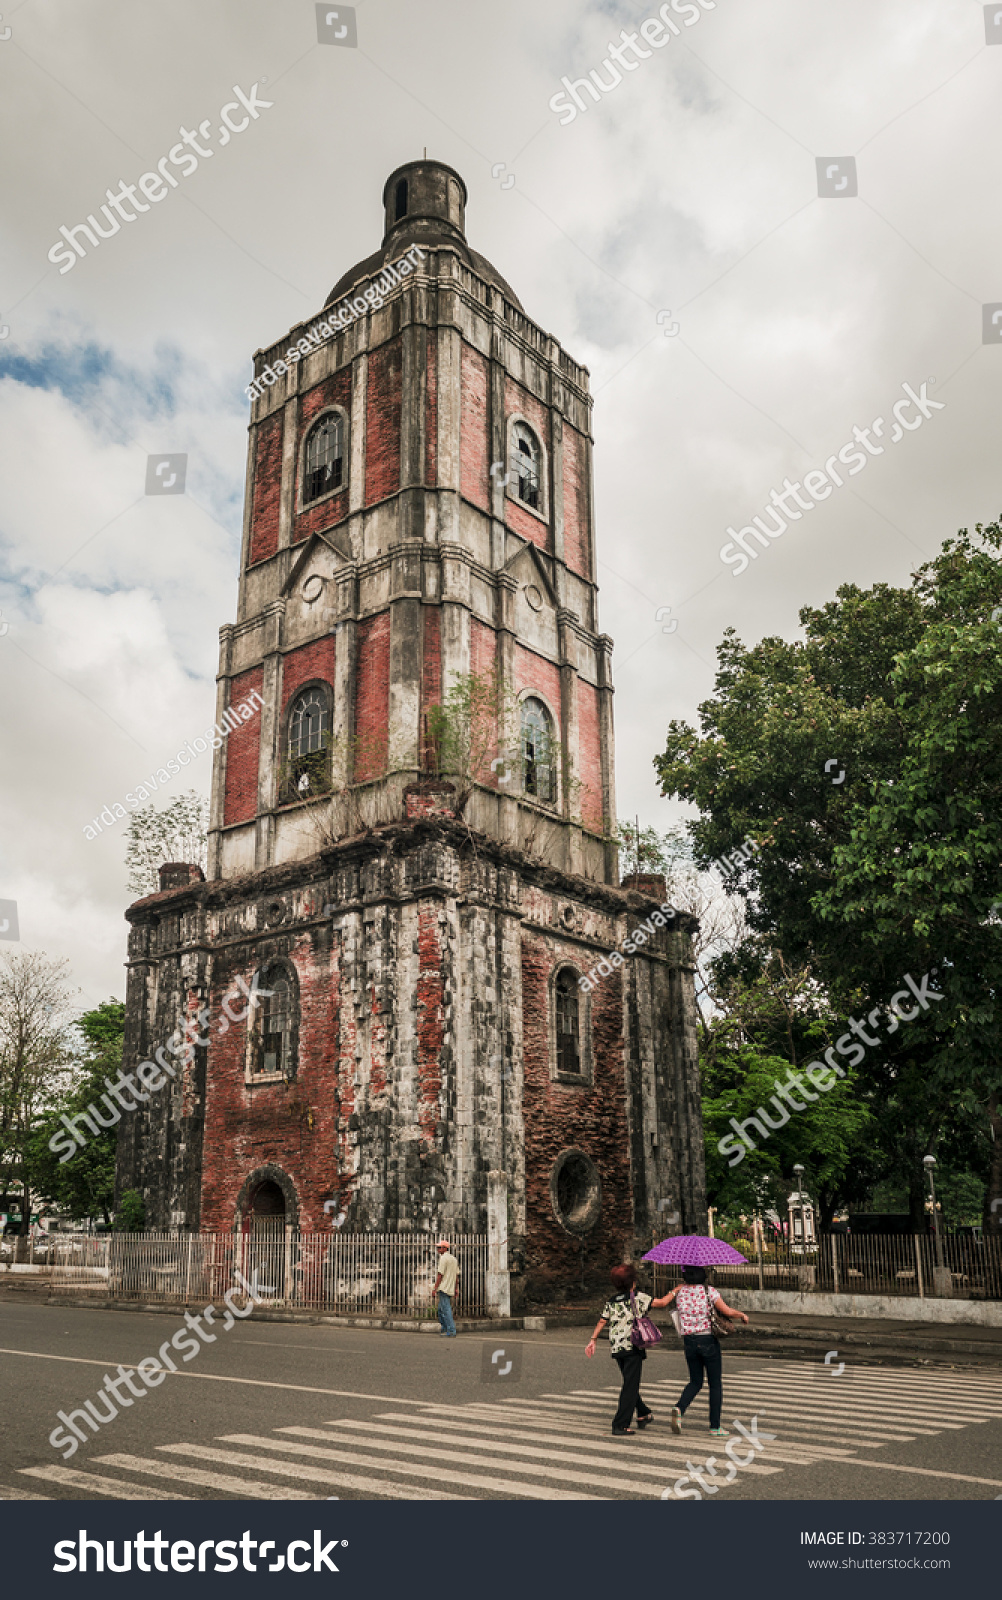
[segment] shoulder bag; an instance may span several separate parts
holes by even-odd
[[[709,1290],[705,1289],[711,1334],[717,1338],[729,1336],[733,1330],[729,1319],[725,1318],[716,1312],[715,1305],[709,1294]]]
[[[642,1349],[658,1344],[662,1339],[662,1335],[660,1330],[647,1315],[639,1315],[636,1307],[635,1292],[631,1290],[631,1305],[633,1309],[634,1321],[630,1336],[631,1346]]]

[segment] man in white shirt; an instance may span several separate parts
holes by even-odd
[[[438,1242],[439,1266],[433,1291],[433,1299],[437,1298],[441,1336],[455,1337],[457,1332],[453,1317],[453,1296],[457,1295],[460,1271],[457,1258],[451,1253],[449,1240],[443,1238]]]

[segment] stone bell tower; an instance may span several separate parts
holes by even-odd
[[[323,1231],[336,1207],[357,1230],[484,1232],[489,1186],[508,1190],[508,1257],[514,1301],[563,1293],[648,1241],[662,1202],[690,1230],[706,1224],[689,923],[656,915],[659,885],[644,879],[620,888],[615,847],[611,641],[598,631],[589,374],[527,316],[510,285],[466,242],[466,185],[453,168],[428,160],[405,164],[386,179],[382,246],[339,278],[320,313],[256,354],[237,621],[222,628],[216,718],[259,695],[261,714],[231,727],[215,757],[208,876],[131,907],[129,1052],[149,1054],[183,1009],[207,1005],[212,1019],[237,979],[271,991],[245,1021],[209,1035],[180,1089],[143,1114],[142,1133],[120,1149],[120,1185],[144,1188],[158,1224],[229,1230],[264,1216]],[[429,729],[454,684],[504,683],[504,711],[463,781],[442,782]],[[618,952],[633,928],[647,923],[626,957]]]

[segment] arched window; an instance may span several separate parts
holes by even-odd
[[[343,430],[341,416],[336,413],[326,413],[311,430],[306,440],[302,499],[304,505],[313,502],[330,491],[341,486],[343,481]]]
[[[554,986],[556,1045],[556,1061],[558,1073],[578,1076],[582,1073],[581,1058],[579,996],[577,974],[571,969],[564,969],[558,973]]]
[[[538,438],[526,424],[518,422],[512,426],[511,439],[510,472],[515,485],[516,497],[537,511],[540,507],[540,474],[541,452]]]
[[[543,702],[535,697],[530,697],[523,701],[521,709],[521,731],[523,782],[524,793],[547,803],[553,803],[556,796],[553,725],[551,716]]]
[[[406,179],[399,179],[395,188],[395,211],[394,220],[398,221],[407,214],[408,206],[408,183]]]
[[[294,974],[284,960],[277,960],[268,964],[260,971],[257,992],[259,997],[255,1010],[256,1022],[250,1038],[249,1074],[251,1078],[275,1078],[280,1076],[289,1082],[296,1074],[298,1023],[298,1006]]]
[[[313,794],[326,793],[329,787],[328,763],[331,723],[330,698],[323,686],[315,685],[301,692],[292,703],[288,724],[288,758],[285,768],[284,799],[305,798]]]

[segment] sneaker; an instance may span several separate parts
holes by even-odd
[[[678,1406],[674,1406],[671,1411],[670,1423],[672,1433],[676,1435],[681,1435],[682,1431],[682,1414]]]
[[[730,1437],[729,1431],[722,1427],[715,1428],[711,1428],[710,1433],[712,1437],[719,1438]]]

